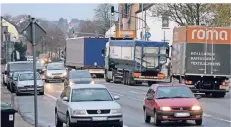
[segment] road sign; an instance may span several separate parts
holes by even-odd
[[[34,23],[34,27],[35,31],[34,29],[35,35],[35,43],[39,42],[42,38],[43,37],[45,36],[46,32],[41,26],[37,24],[37,22]],[[22,35],[26,37],[26,39],[32,43],[32,24],[31,22],[28,26],[27,25],[25,29],[22,29],[24,30],[20,33],[22,33]]]
[[[146,38],[150,38],[151,37],[151,33],[150,32],[146,32],[145,35]]]
[[[136,30],[119,30],[121,31],[117,30],[116,31],[116,37],[119,38],[128,38],[126,37],[128,34],[129,38],[135,38],[136,36]]]
[[[151,28],[147,26],[146,29],[146,31],[149,31],[150,29]]]

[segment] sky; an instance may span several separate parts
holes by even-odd
[[[44,18],[44,19],[53,21],[55,20],[59,20],[60,17],[65,18],[69,20],[73,18],[76,18],[84,20],[90,19],[89,20],[93,19],[94,15],[94,10],[97,6],[99,4],[87,4],[73,3],[71,4],[1,4],[1,13],[2,15],[7,14],[11,14],[9,15],[15,16],[19,15],[24,14],[30,15],[39,18]]]

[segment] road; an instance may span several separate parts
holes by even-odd
[[[119,95],[121,100],[117,101],[121,104],[124,115],[124,127],[153,127],[154,125],[153,121],[149,124],[144,123],[142,107],[143,103],[143,98],[149,87],[143,85],[141,86],[126,86],[121,84],[107,83],[101,79],[96,79],[96,83],[105,84],[109,90],[113,95]],[[204,127],[231,127],[230,112],[230,93],[228,93],[225,98],[216,98],[218,99],[210,98],[204,98],[200,99],[201,104],[202,103],[204,111],[203,122]],[[54,121],[54,114],[55,100],[59,97],[61,92],[63,89],[63,83],[46,83],[45,88],[45,96],[38,96],[38,112],[39,124],[43,127],[53,127],[55,122]],[[34,108],[33,103],[33,95],[26,95],[24,96],[15,96],[15,102],[20,112],[27,121],[33,123],[34,119],[33,108]],[[188,121],[187,123],[173,122],[168,123],[168,122],[164,123],[163,126],[174,126],[178,127],[183,126],[187,126],[196,127],[193,121]]]

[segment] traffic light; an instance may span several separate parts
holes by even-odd
[[[114,6],[111,6],[111,15],[114,15]]]

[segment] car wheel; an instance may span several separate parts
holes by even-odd
[[[59,120],[58,115],[56,110],[55,115],[55,123],[56,127],[63,127],[63,123]]]
[[[22,94],[20,92],[16,91],[16,96],[20,96]]]
[[[45,79],[45,82],[48,83],[49,83],[49,80]]]
[[[195,120],[196,125],[202,125],[202,119],[198,120]]]
[[[144,110],[144,119],[146,123],[150,123],[151,119],[151,116],[147,115],[147,113],[145,109]]]
[[[162,121],[158,120],[158,116],[155,111],[154,116],[154,122],[156,126],[158,126],[162,123],[160,122]]]
[[[123,122],[120,123],[120,124],[113,126],[116,127],[123,127]]]
[[[71,124],[69,115],[67,115],[66,122],[66,127],[73,127],[72,122]]]

